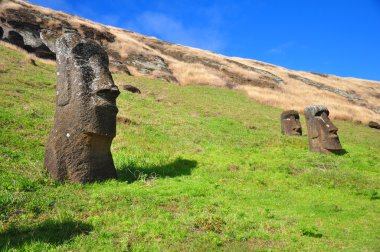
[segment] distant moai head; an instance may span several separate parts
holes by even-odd
[[[281,117],[281,130],[282,134],[296,136],[301,136],[302,134],[302,128],[299,119],[299,114],[297,111],[293,110],[290,110],[282,112]]]
[[[304,111],[308,132],[309,145],[309,149],[312,151],[324,153],[339,152],[337,151],[343,150],[337,134],[338,128],[330,121],[329,116],[329,110],[325,106],[321,105],[313,105],[308,107]]]
[[[82,183],[117,177],[110,150],[111,143],[116,134],[116,115],[118,111],[116,104],[116,99],[120,92],[114,83],[108,67],[109,63],[107,53],[101,46],[90,40],[82,39],[76,31],[66,29],[63,34],[56,39],[51,39],[46,44],[56,52],[57,70],[56,101],[56,110],[53,130],[50,134],[45,155],[45,165],[53,177],[62,180],[66,179]]]

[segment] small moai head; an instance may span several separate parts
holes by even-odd
[[[313,105],[305,108],[304,112],[306,120],[308,132],[309,145],[309,149],[316,152],[327,153],[337,152],[343,150],[337,133],[338,129],[329,119],[329,110],[325,106],[321,105]]]
[[[281,117],[281,130],[282,134],[294,136],[301,136],[302,134],[302,129],[299,118],[299,114],[297,111],[293,110],[290,110],[282,112]]]

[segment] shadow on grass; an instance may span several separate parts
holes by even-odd
[[[192,170],[197,166],[197,161],[180,158],[177,158],[176,160],[170,163],[163,165],[157,166],[153,166],[141,167],[133,165],[125,165],[119,168],[118,175],[118,180],[123,181],[127,181],[128,183],[132,183],[137,180],[142,180],[166,177],[175,177],[179,176],[190,175]]]
[[[343,149],[341,150],[333,151],[333,154],[340,156],[342,156],[348,153],[345,149]]]
[[[16,249],[22,247],[24,244],[40,242],[41,243],[48,243],[52,245],[58,245],[63,243],[81,234],[87,234],[93,230],[93,226],[80,221],[68,220],[60,222],[49,220],[32,227],[18,227],[12,226],[0,234],[0,251],[5,251],[9,250],[13,248]]]

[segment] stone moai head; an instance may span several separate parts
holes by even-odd
[[[338,128],[330,121],[329,116],[329,110],[325,106],[321,105],[313,105],[304,109],[304,113],[305,115],[308,132],[309,145],[309,149],[316,152],[327,153],[338,152],[342,150],[342,147],[340,143],[339,138],[337,134]]]
[[[108,56],[105,50],[93,41],[82,39],[76,31],[67,30],[58,38],[45,44],[56,53],[57,69],[56,102],[56,110],[53,129],[49,137],[45,154],[45,165],[52,177],[61,180],[69,180],[82,183],[103,180],[116,177],[116,172],[110,150],[111,143],[116,134],[116,115],[118,111],[116,104],[116,99],[120,92],[114,83],[108,67],[109,63]]]
[[[282,134],[294,136],[301,136],[302,134],[302,128],[299,119],[299,114],[297,111],[293,110],[290,110],[282,112],[281,117],[281,130]]]

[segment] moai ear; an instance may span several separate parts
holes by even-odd
[[[319,119],[317,118],[311,118],[309,124],[310,130],[309,135],[310,133],[311,138],[318,138],[319,136],[319,132],[318,130],[320,126],[319,121]]]
[[[74,64],[70,63],[75,60],[71,50],[81,39],[78,33],[65,33],[55,41],[55,48],[57,55],[57,88],[56,86],[57,94],[57,104],[60,106],[64,106],[68,104],[70,100],[71,96],[72,83],[73,73],[73,69],[68,68]]]

